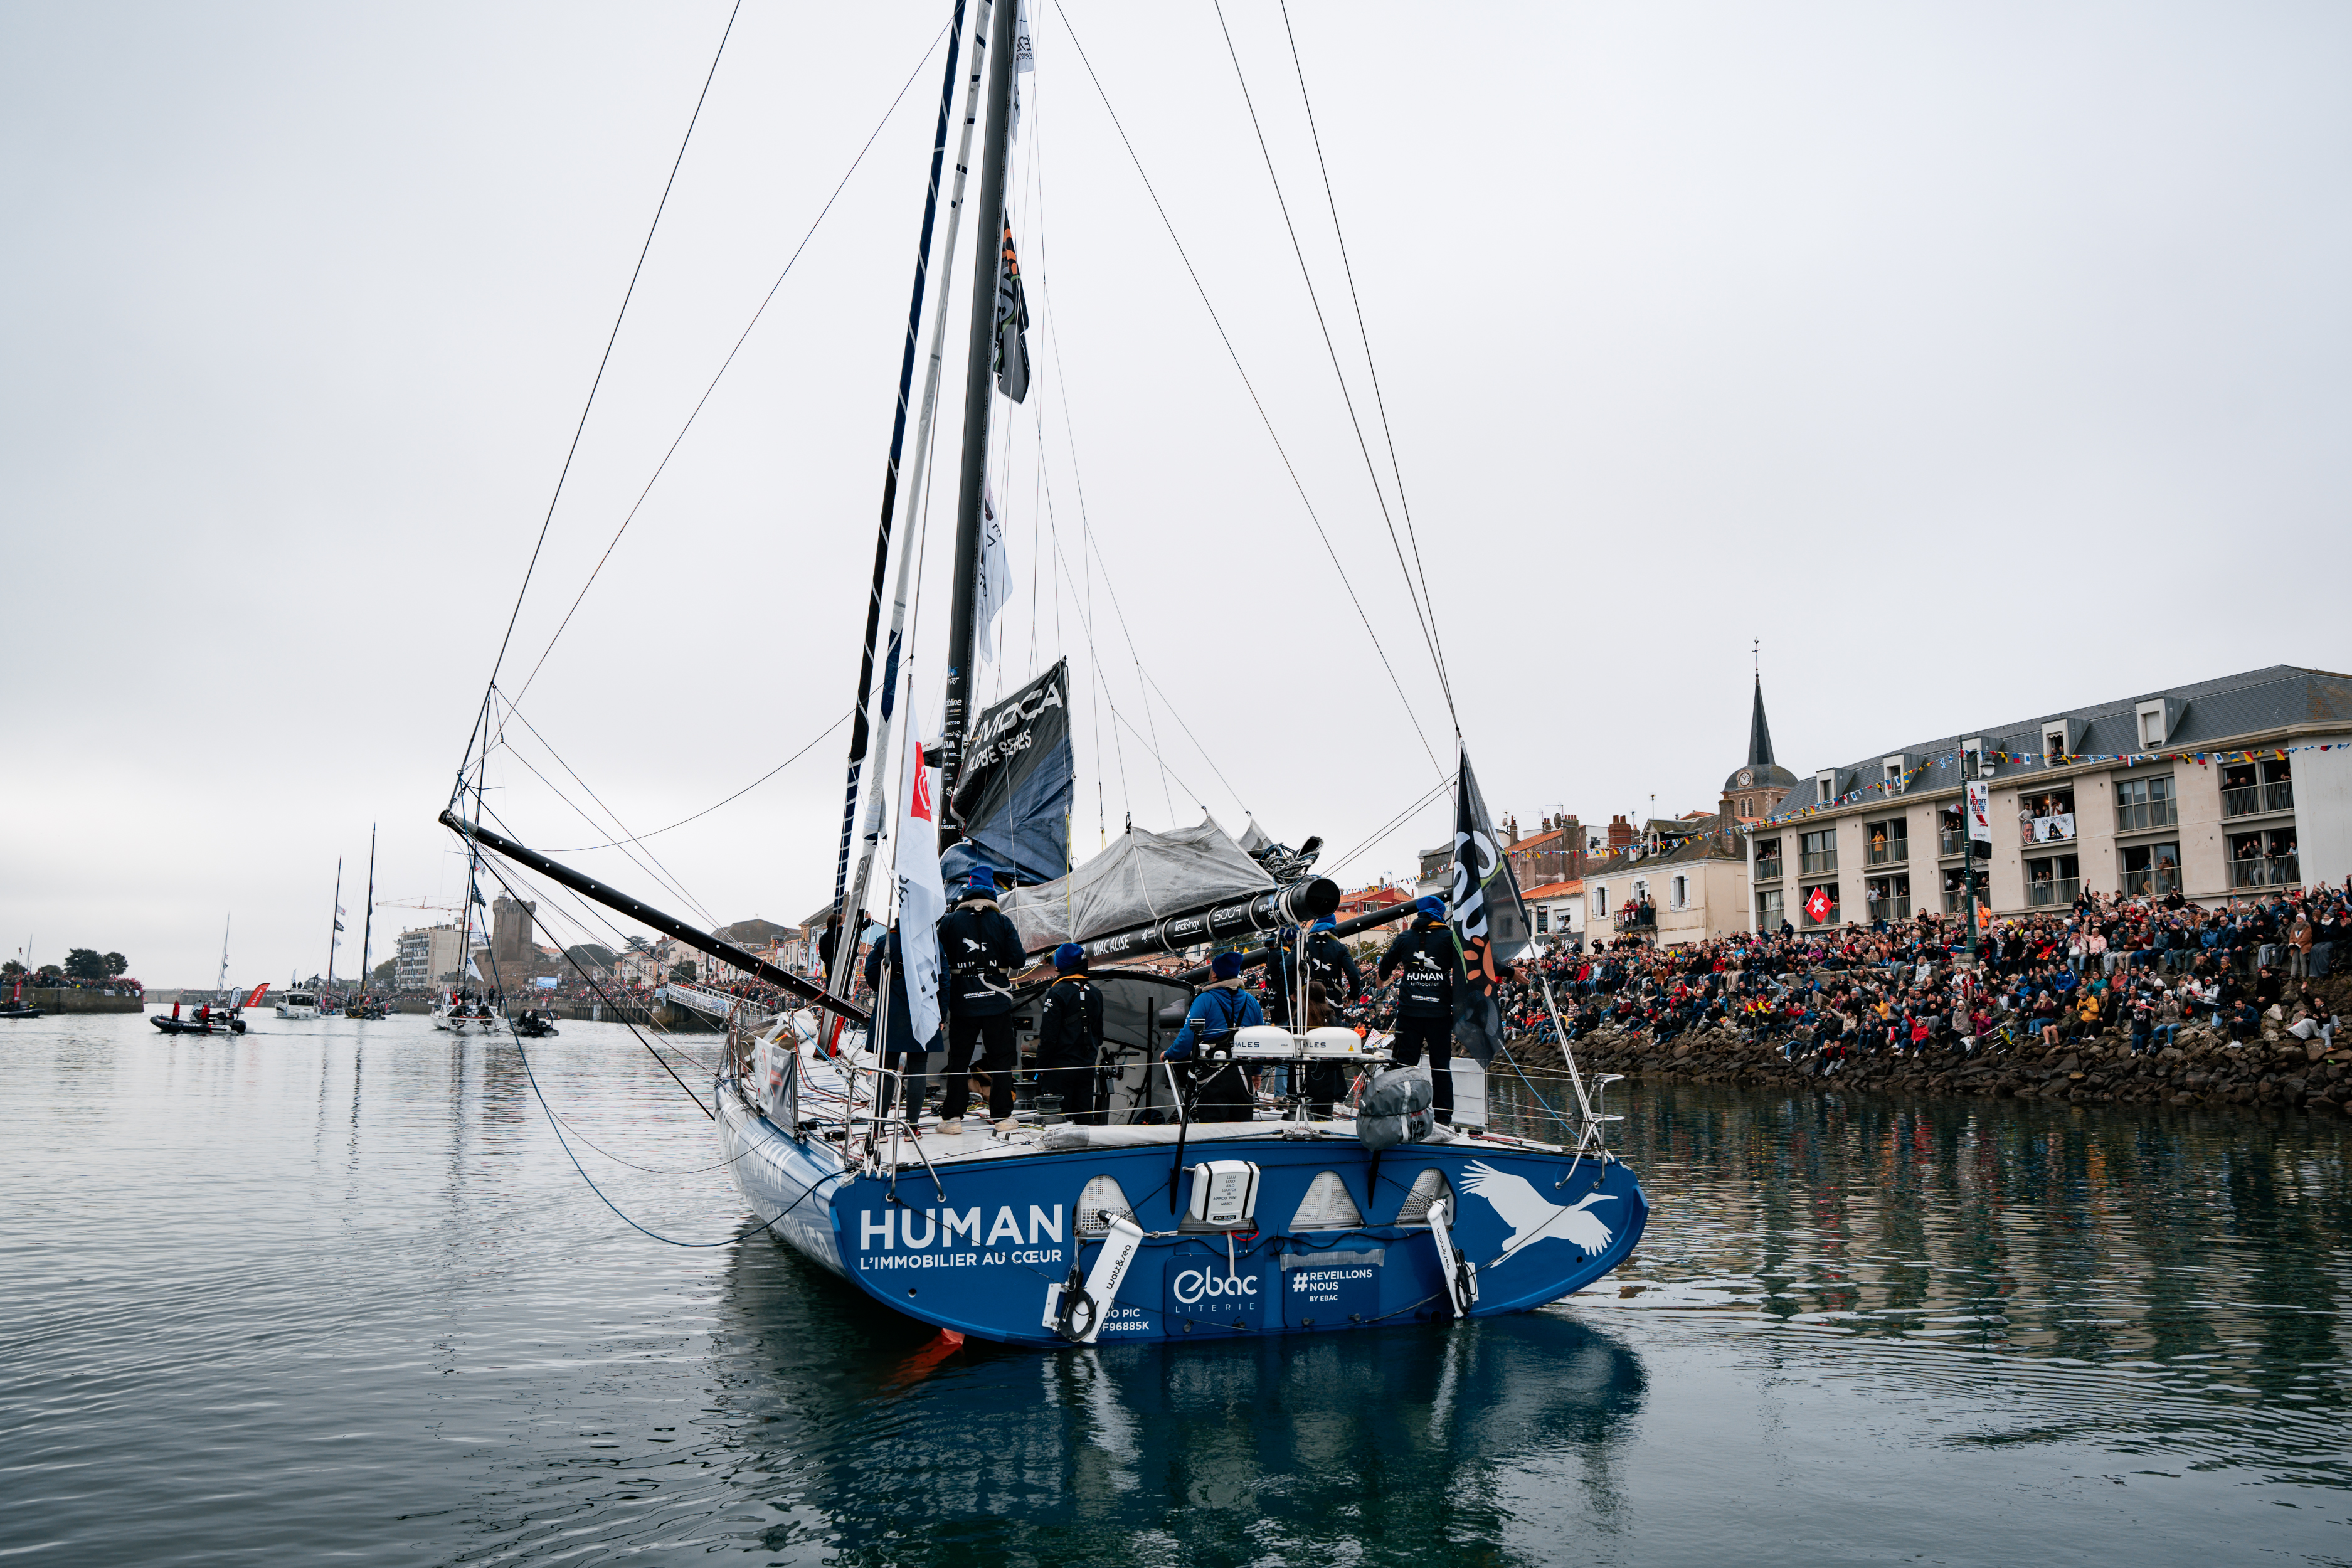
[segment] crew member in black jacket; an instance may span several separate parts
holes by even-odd
[[[948,1055],[939,1131],[949,1137],[961,1134],[962,1114],[970,1099],[969,1079],[975,1044],[982,1046],[980,1069],[987,1075],[989,1116],[1001,1131],[1012,1131],[1016,1056],[1011,1016],[1011,973],[1023,966],[1026,955],[1016,929],[996,904],[992,868],[976,866],[956,905],[939,923],[941,954],[947,971]]]
[[[1057,976],[1044,996],[1039,1016],[1036,1053],[1038,1093],[1059,1095],[1064,1110],[1073,1123],[1094,1124],[1098,1121],[1096,1094],[1104,1016],[1104,998],[1087,979],[1085,949],[1075,943],[1064,943],[1052,955]]]
[[[1458,955],[1445,921],[1445,905],[1435,896],[1417,900],[1418,917],[1412,926],[1396,937],[1377,965],[1376,975],[1383,983],[1392,972],[1401,972],[1393,1055],[1400,1065],[1419,1065],[1426,1047],[1431,1063],[1434,1119],[1450,1126],[1455,1099],[1450,1060],[1454,1013],[1453,985]]]
[[[1360,969],[1344,945],[1332,934],[1336,922],[1327,917],[1312,922],[1305,950],[1306,979],[1310,985],[1320,985],[1327,1003],[1333,1009],[1353,1005],[1365,991]],[[1344,1075],[1339,1063],[1327,1061],[1311,1063],[1305,1068],[1303,1088],[1309,1103],[1309,1114],[1328,1117],[1335,1114],[1337,1100],[1344,1091]],[[1285,994],[1285,1022],[1289,1022],[1290,996],[1298,987],[1296,950],[1286,946],[1281,950],[1280,984]],[[1310,1026],[1303,1018],[1289,1025],[1296,1029]]]

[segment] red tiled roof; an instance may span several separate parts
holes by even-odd
[[[1546,899],[1568,896],[1580,891],[1583,885],[1583,879],[1576,879],[1569,880],[1549,883],[1527,889],[1522,891],[1522,899]]]

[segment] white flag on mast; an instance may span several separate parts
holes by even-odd
[[[992,486],[983,483],[982,542],[975,614],[980,656],[993,664],[992,625],[1013,594],[1014,584],[1004,544],[1003,525],[992,500]]]
[[[909,1009],[908,1026],[912,1039],[929,1042],[940,1029],[941,1007],[940,995],[942,964],[937,924],[947,910],[938,852],[934,770],[928,765],[921,743],[910,736],[903,770],[896,863],[899,948]]]

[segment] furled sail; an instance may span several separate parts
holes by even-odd
[[[942,855],[942,869],[951,885],[982,863],[1026,885],[1059,879],[1068,870],[1067,835],[1073,795],[1074,763],[1067,701],[1067,662],[1066,658],[1004,700],[983,710],[968,741],[951,806],[965,837]]]
[[[1162,836],[1133,827],[1098,856],[1061,879],[1013,890],[999,900],[1002,910],[1014,922],[1028,951],[1036,952],[1066,941],[1082,942],[1171,914],[1270,890],[1277,885],[1212,818]]]

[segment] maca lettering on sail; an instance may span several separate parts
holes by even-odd
[[[981,862],[1031,884],[1060,879],[1068,869],[1067,821],[1073,800],[1074,764],[1066,700],[1068,662],[1065,659],[1005,700],[983,710],[972,731],[951,805],[969,847],[950,853],[957,862],[946,868],[952,877]]]

